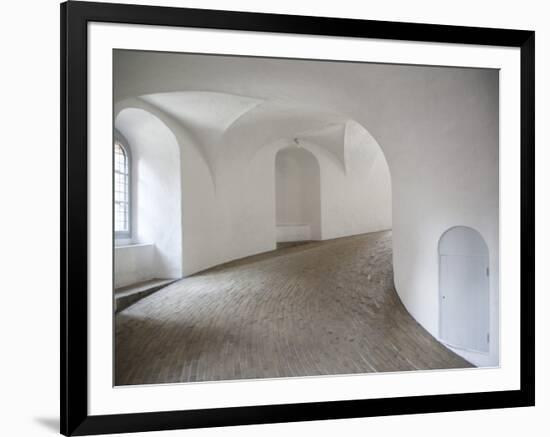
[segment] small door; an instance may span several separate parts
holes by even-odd
[[[472,350],[487,352],[489,343],[489,325],[488,321],[489,307],[489,284],[487,272],[488,266],[488,261],[487,257],[442,255],[440,259],[441,273],[441,334],[442,340],[450,345]]]
[[[474,351],[489,352],[490,313],[489,304],[489,260],[487,247],[479,234],[472,229],[463,227],[450,229],[442,238],[439,257],[440,263],[440,336],[442,341],[451,346]],[[448,235],[454,229],[458,229],[457,235]],[[466,232],[474,232],[478,235],[467,235]]]

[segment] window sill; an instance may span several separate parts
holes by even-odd
[[[115,241],[115,249],[125,249],[141,247],[153,246],[155,244],[151,243],[127,243],[117,244]]]

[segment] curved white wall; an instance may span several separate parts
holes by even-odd
[[[322,164],[323,239],[335,238],[358,234],[392,229],[392,185],[390,171],[382,149],[366,129],[355,121],[347,121],[345,132],[345,172],[341,171],[335,163],[327,159],[325,153],[322,158]]]

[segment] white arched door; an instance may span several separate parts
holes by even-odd
[[[472,228],[457,226],[446,231],[442,236],[439,243],[440,289],[440,340],[450,346],[480,352],[489,352],[489,346],[489,255],[487,246],[481,235]]]

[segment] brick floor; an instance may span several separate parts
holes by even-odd
[[[185,382],[196,381],[326,375],[472,367],[469,363],[440,344],[411,317],[401,303],[393,287],[391,240],[391,232],[381,232],[288,247],[222,265],[176,282],[116,314],[115,385]]]

